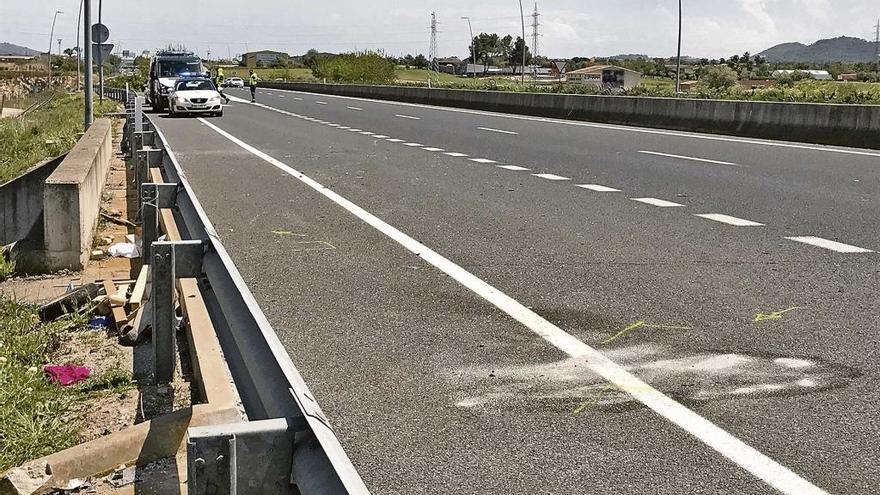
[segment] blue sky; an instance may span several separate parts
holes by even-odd
[[[171,42],[182,43],[204,55],[236,55],[247,50],[274,49],[299,54],[311,47],[332,52],[380,48],[391,54],[427,52],[430,12],[435,9],[439,23],[439,54],[466,56],[469,37],[463,15],[471,16],[475,32],[520,33],[519,6],[515,0],[408,0],[328,0],[321,2],[298,0],[213,0],[209,1],[151,0],[147,2],[108,0],[104,4],[104,21],[111,29],[111,42],[131,50],[153,49]],[[880,14],[880,4],[867,0],[684,0],[685,14],[684,54],[715,58],[745,51],[756,52],[780,42],[791,41],[812,42],[820,38],[844,35],[873,38],[873,25]],[[645,53],[656,57],[675,54],[677,0],[548,0],[539,2],[541,53],[553,57],[608,55],[623,53]],[[0,1],[0,40],[46,50],[53,12],[57,9],[66,12],[59,17],[55,38],[62,37],[64,47],[75,45],[76,18],[81,0]],[[525,0],[526,15],[530,15],[535,3]],[[532,18],[526,17],[528,35]]]

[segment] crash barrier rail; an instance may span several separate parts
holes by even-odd
[[[174,310],[175,288],[185,316],[191,294],[181,289],[200,292],[221,347],[236,390],[247,418],[245,422],[188,428],[187,446],[188,492],[192,494],[246,494],[279,493],[323,494],[368,494],[368,490],[337,439],[329,423],[242,278],[202,208],[164,135],[143,112],[143,98],[128,90],[107,95],[124,99],[126,106],[126,129],[133,157],[143,231],[144,261],[152,267],[153,343],[155,378],[162,382],[174,375],[175,357],[174,329],[178,323]],[[166,231],[167,240],[158,241],[160,229]],[[201,370],[202,376],[217,371]]]
[[[564,119],[677,130],[844,146],[880,149],[880,105],[830,104],[774,102],[584,95],[444,89],[415,87],[283,82],[266,82],[259,85],[269,88],[454,107]]]

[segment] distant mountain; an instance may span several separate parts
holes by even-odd
[[[40,55],[42,52],[25,47],[9,43],[3,42],[0,45],[0,56],[6,55],[19,56],[33,56]]]
[[[757,54],[772,62],[789,62],[822,63],[844,62],[848,63],[865,62],[872,62],[875,58],[875,44],[864,39],[849,37],[840,37],[820,40],[810,45],[795,42],[791,43],[785,43],[777,45]]]

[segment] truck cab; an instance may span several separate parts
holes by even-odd
[[[173,91],[178,80],[182,77],[208,76],[200,58],[191,52],[164,51],[157,54],[151,60],[146,98],[154,111],[160,111],[168,108],[168,98]]]

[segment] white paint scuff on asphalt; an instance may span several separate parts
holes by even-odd
[[[826,249],[840,253],[856,254],[863,253],[873,253],[874,251],[867,249],[817,237],[811,236],[800,236],[796,237],[786,237],[786,239]]]
[[[779,491],[792,495],[826,494],[826,492],[648,384],[600,352],[542,317],[527,307],[421,243],[311,178],[232,135],[202,117],[201,122],[240,147],[295,178],[335,203],[478,295],[572,358],[583,358],[589,369],[732,461]]]
[[[694,216],[735,226],[742,227],[751,227],[764,226],[764,224],[753,221],[722,214],[698,214]]]
[[[647,197],[645,198],[630,198],[631,200],[654,206],[663,208],[672,207],[681,207],[685,205],[665,200],[660,199],[656,198]]]
[[[519,133],[517,132],[505,130],[491,128],[483,127],[478,127],[479,130],[490,132],[505,134],[512,135],[518,135]]]

